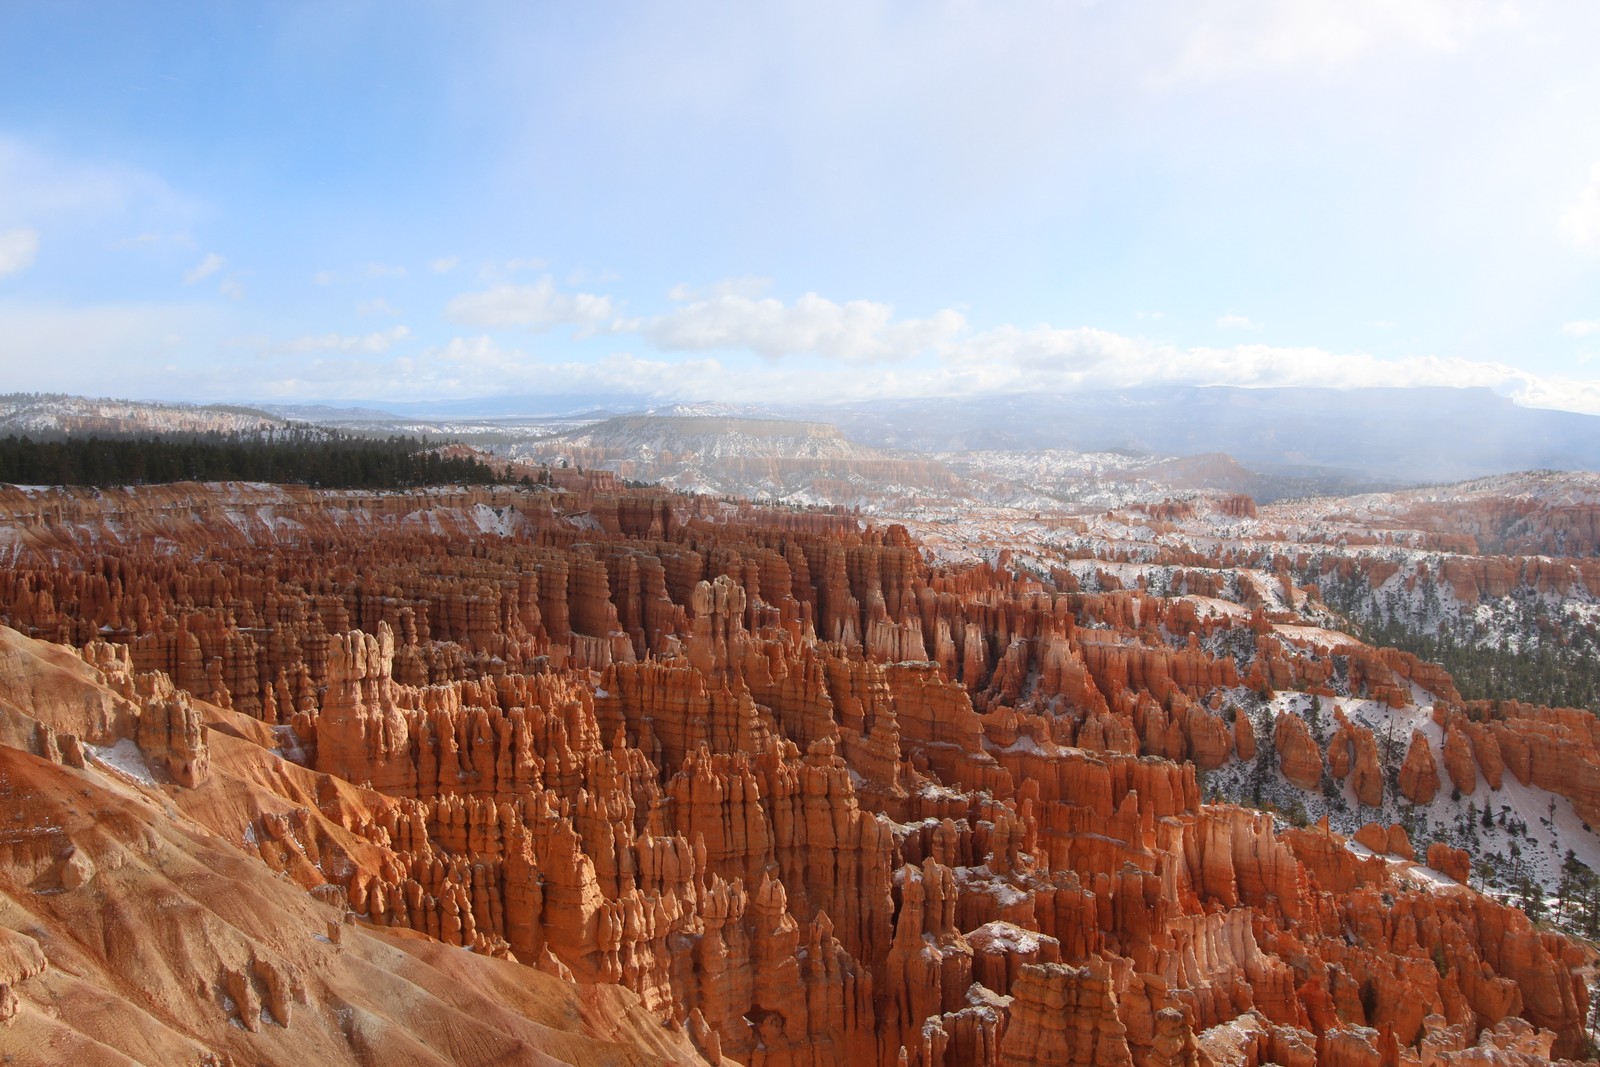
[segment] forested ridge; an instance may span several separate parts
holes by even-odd
[[[1363,629],[1363,636],[1371,643],[1400,649],[1445,667],[1465,700],[1514,699],[1536,704],[1600,710],[1600,660],[1595,659],[1594,636],[1588,632],[1524,641],[1523,646],[1506,648],[1460,638],[1448,630],[1436,634],[1420,633],[1394,621]]]
[[[492,467],[472,457],[442,455],[437,444],[411,437],[363,438],[314,427],[294,427],[269,433],[216,432],[172,435],[114,435],[62,436],[39,440],[13,434],[0,440],[0,482],[37,485],[106,486],[195,481],[237,480],[343,488],[401,488],[443,483],[486,484],[502,479]]]

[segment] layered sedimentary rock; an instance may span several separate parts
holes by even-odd
[[[490,957],[476,982],[573,982],[626,1021],[613,1030],[668,1062],[696,1056],[765,1065],[1074,1063],[1379,1062],[1523,1038],[1559,1055],[1578,1051],[1587,1004],[1580,949],[1471,889],[1411,876],[1405,831],[1383,830],[1384,859],[1359,857],[1326,827],[1283,831],[1269,814],[1201,801],[1200,770],[1263,754],[1294,784],[1320,789],[1325,769],[1377,805],[1384,786],[1372,730],[1339,717],[1326,754],[1303,719],[1285,714],[1260,738],[1239,703],[1264,706],[1250,688],[1343,683],[1384,707],[1422,668],[1355,643],[1328,649],[1275,629],[1257,585],[1250,610],[1223,613],[1143,590],[1073,591],[996,561],[932,567],[902,528],[864,527],[836,513],[782,513],[575,481],[563,492],[464,491],[371,495],[218,486],[104,494],[14,492],[0,498],[14,553],[0,580],[0,612],[23,633],[0,640],[0,740],[30,786],[5,798],[19,808],[43,790],[63,831],[0,840],[11,899],[50,886],[46,930],[85,921],[93,882],[126,893],[115,851],[143,846],[93,837],[86,813],[115,806],[94,791],[136,756],[149,781],[120,782],[213,834],[214,870],[279,872],[249,939],[215,941],[203,960],[212,1020],[186,1021],[183,1040],[234,1054],[315,1056],[276,1032],[353,1012],[336,1057],[395,1055],[379,1009],[318,970],[392,939],[421,963]],[[1447,707],[1446,771],[1455,779],[1465,743],[1488,781],[1491,744],[1520,781],[1557,783],[1585,811],[1600,795],[1582,768],[1596,735],[1549,709]],[[58,989],[34,984],[77,958],[68,946],[0,943],[0,976],[30,1020]],[[292,958],[266,936],[276,911],[297,922],[327,913],[335,923]],[[1441,786],[1430,746],[1413,741],[1407,796]],[[94,960],[96,981],[127,981],[108,951]],[[493,1041],[533,1040],[497,1015]],[[1430,849],[1425,858],[1460,875],[1460,858]],[[141,961],[168,951],[171,933],[157,931]]]

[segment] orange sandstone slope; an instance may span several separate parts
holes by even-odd
[[[320,878],[285,877],[261,861],[275,834],[321,847],[319,863],[357,866],[393,863],[393,856],[321,816],[317,795],[378,810],[385,800],[288,764],[259,743],[236,735],[260,729],[225,711],[194,703],[158,674],[135,678],[114,658],[93,668],[66,650],[0,630],[0,985],[0,1062],[22,1064],[684,1064],[705,1062],[684,1034],[668,1031],[627,990],[611,985],[579,985],[412,932],[359,921]]]
[[[983,565],[930,569],[903,529],[575,483],[567,491],[358,494],[229,485],[94,493],[0,492],[0,610],[12,626],[80,653],[6,635],[1,673],[6,916],[4,1042],[101,1041],[147,1063],[158,1040],[235,1059],[508,1062],[634,1054],[680,1063],[696,1055],[754,1064],[1418,1064],[1542,1062],[1582,1051],[1586,952],[1459,882],[1466,856],[1436,845],[1415,864],[1402,831],[1355,849],[1326,827],[1283,830],[1268,814],[1201,802],[1195,773],[1276,745],[1285,779],[1375,775],[1371,731],[1350,722],[1341,756],[1301,728],[1261,731],[1223,706],[1252,687],[1326,684],[1329,658],[1297,652],[1258,611],[1201,612],[1195,599],[1053,588]],[[1412,660],[1354,646],[1343,651],[1351,684],[1377,704],[1449,685]],[[1443,770],[1416,756],[1402,781],[1417,792],[1491,761],[1475,719],[1460,719]]]

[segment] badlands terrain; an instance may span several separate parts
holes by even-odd
[[[1449,489],[1267,504],[1217,489],[1050,511],[928,498],[892,521],[835,507],[779,508],[642,487],[575,465],[546,485],[381,493],[235,483],[0,491],[0,1051],[16,1063],[351,1063],[1132,1064],[1527,1064],[1588,1055],[1592,924],[1600,919],[1600,730],[1590,709],[1548,707],[1532,693],[1586,691],[1600,587],[1600,492],[1590,475],[1521,475]],[[1464,692],[1438,664],[1357,636],[1381,633],[1427,642],[1522,694]],[[1516,662],[1548,664],[1549,688],[1514,673]]]

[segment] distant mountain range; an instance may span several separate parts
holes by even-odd
[[[1059,450],[1173,457],[1225,452],[1251,470],[1296,480],[1346,486],[1443,482],[1524,469],[1600,470],[1600,416],[1520,406],[1485,388],[1260,388],[1177,386],[1073,393],[872,400],[832,404],[684,404],[653,408],[645,397],[614,395],[519,397],[397,405],[368,404],[414,420],[492,420],[502,426],[589,414],[595,421],[620,413],[777,417],[834,424],[850,440],[877,448],[930,453]]]
[[[1175,456],[1223,452],[1251,469],[1274,474],[1352,482],[1445,482],[1523,469],[1600,470],[1600,416],[1521,407],[1487,389],[1414,388],[1320,389],[1249,389],[1219,386],[1103,391],[1068,394],[887,401],[798,409],[796,414],[833,421],[848,437],[878,446],[940,452],[984,449],[1106,451]]]
[[[0,396],[0,432],[168,432],[264,428],[295,419],[365,433],[401,433],[456,439],[502,455],[615,469],[627,477],[704,491],[816,502],[850,502],[884,489],[897,499],[969,497],[1024,506],[1095,502],[1109,486],[1146,485],[1149,489],[1248,492],[1262,500],[1444,483],[1520,470],[1600,470],[1600,417],[1519,406],[1485,388],[1247,389],[1233,387],[1171,387],[1055,394],[879,400],[831,404],[681,404],[650,408],[635,395],[557,395],[409,404],[203,406],[28,395]]]

